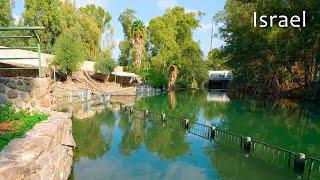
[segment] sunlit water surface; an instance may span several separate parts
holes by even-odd
[[[290,179],[298,178],[291,169],[275,167],[269,163],[254,158],[232,149],[189,134],[174,127],[164,127],[160,124],[131,117],[117,110],[106,109],[104,112],[89,118],[81,120],[73,119],[73,132],[78,148],[75,152],[73,168],[71,179],[195,179]],[[317,104],[281,100],[274,102],[251,100],[241,100],[237,98],[229,98],[225,92],[189,91],[179,92],[144,98],[136,101],[135,106],[142,109],[148,109],[155,112],[160,112],[181,117],[185,117],[204,124],[218,126],[222,128],[297,152],[303,152],[311,156],[320,157],[320,113]]]

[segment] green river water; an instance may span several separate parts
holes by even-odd
[[[135,118],[117,110],[107,109],[102,113],[83,120],[73,119],[73,134],[78,147],[74,155],[73,171],[70,179],[181,179],[267,179],[300,179],[293,171],[292,168],[281,168],[259,159],[247,155],[238,151],[209,141],[174,128],[164,127],[160,124]],[[319,105],[308,102],[297,102],[286,100],[279,100],[274,102],[254,100],[246,100],[235,98],[230,98],[223,92],[216,91],[212,92],[202,91],[182,91],[178,92],[143,98],[135,101],[135,107],[156,112],[161,112],[180,117],[185,117],[203,124],[212,125],[248,136],[258,140],[297,152],[302,152],[309,156],[320,158],[320,110]]]

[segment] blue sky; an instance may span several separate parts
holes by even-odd
[[[76,5],[79,7],[84,6],[87,4],[95,4],[101,6],[106,10],[109,11],[113,18],[111,23],[115,31],[113,39],[116,43],[113,56],[116,60],[119,55],[119,51],[118,44],[123,38],[122,28],[120,23],[118,22],[118,18],[121,12],[128,8],[136,9],[136,16],[147,24],[153,17],[160,16],[164,13],[166,9],[176,6],[180,6],[184,7],[188,11],[200,11],[205,12],[206,16],[202,18],[200,23],[202,27],[198,29],[194,32],[194,39],[200,42],[202,50],[206,56],[210,48],[211,24],[211,19],[213,15],[224,8],[225,0],[76,0]],[[14,17],[21,17],[21,15],[24,10],[24,0],[16,0],[15,6],[13,10]],[[215,38],[213,43],[213,47],[219,47],[224,44],[219,38]],[[214,30],[216,34],[219,27],[215,26]]]

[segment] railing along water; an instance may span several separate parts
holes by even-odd
[[[153,121],[158,123],[162,123],[164,127],[182,127],[178,128],[185,131],[191,134],[213,141],[221,145],[236,149],[241,150],[248,155],[250,154],[254,158],[263,160],[273,165],[278,166],[283,168],[286,167],[292,168],[300,175],[305,177],[309,179],[316,179],[320,177],[320,160],[312,157],[306,157],[306,155],[302,153],[298,153],[279,147],[266,143],[239,134],[213,126],[198,123],[190,120],[186,118],[182,118],[164,114],[136,108],[121,105],[120,109],[129,114],[137,118],[142,119]]]

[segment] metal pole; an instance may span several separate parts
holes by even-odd
[[[56,69],[54,65],[53,69],[54,73],[53,74],[54,78],[54,82],[56,82]]]
[[[37,46],[38,55],[39,63],[39,77],[43,77],[42,67],[41,56],[40,48],[40,44],[38,41]]]
[[[212,16],[212,23],[211,36],[210,50],[211,51],[213,47],[213,41],[214,27],[214,19]]]

